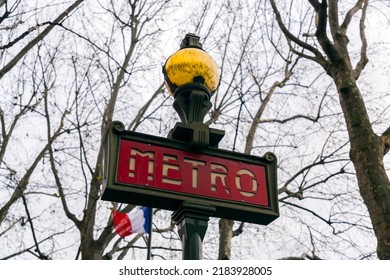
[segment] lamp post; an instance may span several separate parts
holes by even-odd
[[[277,182],[277,162],[275,154],[267,153],[261,157],[219,149],[218,144],[224,135],[224,131],[211,128],[202,121],[212,106],[210,99],[219,86],[218,68],[215,62],[202,48],[197,35],[187,33],[179,50],[166,60],[163,71],[167,87],[174,97],[173,106],[179,115],[181,122],[177,123],[166,138],[126,130],[123,123],[115,121],[110,124],[104,143],[104,167],[102,200],[113,201],[131,204],[141,204],[145,206],[173,211],[172,218],[177,224],[183,247],[183,259],[190,259],[194,260],[202,258],[202,243],[207,229],[209,216],[266,225],[279,217]]]
[[[220,79],[217,65],[213,58],[202,49],[202,45],[199,41],[199,37],[193,34],[187,34],[181,43],[180,50],[168,58],[163,68],[163,72],[167,88],[174,97],[174,101],[173,106],[180,118],[181,122],[176,123],[175,127],[169,133],[168,138],[186,142],[188,142],[192,150],[200,150],[207,147],[217,147],[224,134],[223,130],[214,129],[203,123],[204,118],[212,106],[210,100],[212,96],[218,88]],[[216,211],[215,206],[203,205],[189,203],[184,201],[177,210],[173,212],[172,219],[178,224],[178,231],[182,241],[183,250],[182,257],[184,259],[197,260],[202,258],[202,243],[207,229],[209,217]]]

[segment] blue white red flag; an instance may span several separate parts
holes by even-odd
[[[141,207],[129,213],[124,213],[113,210],[113,225],[117,234],[122,237],[130,235],[133,233],[149,233],[150,229],[151,208],[147,207]]]

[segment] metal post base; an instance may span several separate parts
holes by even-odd
[[[207,206],[194,204],[183,202],[181,206],[172,214],[172,219],[176,222],[178,226],[178,230],[180,237],[182,241],[182,246],[183,250],[182,257],[183,260],[202,260],[202,244],[205,234],[207,230],[209,218],[215,211],[215,207],[211,206]]]

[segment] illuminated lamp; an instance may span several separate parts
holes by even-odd
[[[220,80],[218,67],[214,59],[202,49],[202,45],[199,41],[199,37],[193,34],[187,34],[180,45],[180,49],[168,58],[163,68],[163,72],[166,86],[168,90],[174,97],[173,106],[180,118],[181,122],[176,124],[175,128],[168,134],[170,138],[189,142],[195,148],[199,148],[207,146],[217,146],[224,135],[224,131],[211,128],[202,121],[212,106],[210,99],[217,89],[219,85]]]

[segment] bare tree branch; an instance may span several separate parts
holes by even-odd
[[[32,232],[32,236],[35,244],[35,250],[33,251],[37,252],[38,256],[39,259],[44,260],[48,260],[49,258],[48,256],[42,253],[39,247],[39,243],[36,236],[34,227],[33,222],[31,217],[30,212],[28,208],[27,201],[23,192],[21,190],[21,195],[24,207],[25,207],[26,214],[27,216],[27,220],[30,225],[30,228]]]
[[[50,24],[44,31],[39,34],[24,47],[19,53],[15,55],[13,59],[6,64],[1,70],[0,68],[0,80],[2,79],[4,75],[10,71],[28,52],[42,40],[47,36],[54,27],[54,26],[62,21],[75,9],[85,0],[77,0],[62,13],[52,22],[55,24]]]
[[[363,2],[362,10],[362,14],[360,18],[359,27],[360,36],[361,44],[360,59],[355,67],[354,71],[354,75],[356,80],[359,78],[361,73],[367,64],[368,63],[367,48],[368,47],[367,40],[365,32],[365,25],[366,17],[368,6],[368,0],[362,0],[364,1],[359,1],[357,4],[360,2]]]
[[[154,93],[151,97],[138,112],[136,116],[131,123],[128,128],[129,130],[134,131],[135,131],[141,122],[141,120],[147,110],[150,106],[154,99],[162,92],[164,85],[164,83],[162,83]]]
[[[279,11],[276,5],[274,0],[270,0],[271,5],[274,12],[275,18],[281,30],[288,40],[290,40],[298,45],[304,49],[309,51],[315,55],[312,59],[316,61],[320,64],[326,69],[327,67],[328,62],[327,61],[323,56],[320,51],[309,44],[299,39],[288,30],[283,21]],[[316,11],[318,9],[319,5],[320,4],[316,1],[309,1],[314,3],[311,4],[315,4]],[[326,19],[326,14],[325,17]],[[317,31],[318,33],[318,28]]]
[[[383,155],[385,155],[389,152],[390,148],[390,126],[389,126],[384,133],[380,136],[380,140],[382,145]]]
[[[358,0],[354,6],[348,11],[345,17],[343,22],[340,27],[342,32],[345,34],[346,34],[346,30],[348,29],[349,25],[351,22],[356,13],[362,8],[364,4],[368,4],[366,0]]]
[[[42,159],[45,155],[50,147],[51,143],[53,143],[60,135],[64,133],[62,130],[62,126],[61,124],[51,137],[46,145],[36,157],[34,161],[27,170],[25,174],[22,178],[18,183],[13,193],[10,198],[0,209],[0,224],[3,222],[10,208],[18,199],[22,197],[24,190],[27,188],[30,178],[38,164]]]

